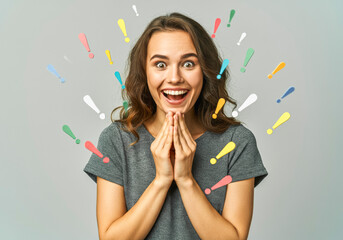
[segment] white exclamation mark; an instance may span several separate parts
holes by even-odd
[[[95,104],[89,95],[85,95],[83,98],[84,102],[88,105],[95,111],[99,114],[100,112],[100,111]],[[102,119],[105,119],[105,114],[103,113],[102,112],[99,116],[101,120]]]
[[[140,16],[139,15],[137,11],[136,5],[132,5],[132,7],[136,14],[136,16]]]
[[[238,110],[240,112],[244,109],[249,106],[257,100],[257,95],[253,93],[254,94],[250,94],[249,96],[241,106]],[[238,116],[238,112],[237,111],[233,111],[232,114],[233,117],[237,117]]]

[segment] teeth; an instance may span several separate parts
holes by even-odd
[[[169,90],[164,90],[163,92],[169,95],[182,95],[188,92],[188,90],[175,91]]]

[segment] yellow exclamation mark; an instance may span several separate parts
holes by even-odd
[[[109,60],[111,65],[113,64],[113,62],[111,58],[110,51],[109,50],[105,50],[105,52]]]
[[[216,119],[217,117],[217,115],[220,110],[224,105],[225,104],[225,100],[224,98],[220,98],[218,101],[217,106],[215,112],[212,116],[213,119]]]
[[[121,29],[123,33],[126,38],[125,37],[125,42],[129,42],[130,41],[129,37],[127,37],[126,29],[124,20],[123,19],[119,19],[118,22],[118,24]]]
[[[218,159],[232,151],[235,147],[236,146],[234,142],[232,142],[232,141],[228,143],[221,151],[216,157],[217,158],[211,158],[210,163],[213,164],[211,165],[216,164],[217,160]]]
[[[286,113],[283,113],[281,117],[278,120],[273,126],[272,128],[275,130],[278,127],[285,122],[290,118],[290,114],[288,112],[284,112]],[[273,130],[272,129],[268,129],[267,132],[270,136],[273,132]]]

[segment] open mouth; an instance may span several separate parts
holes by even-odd
[[[187,95],[189,91],[188,90],[176,91],[165,90],[161,92],[163,93],[162,94],[168,99],[172,101],[178,101],[183,99]]]

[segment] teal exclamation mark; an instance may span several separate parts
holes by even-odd
[[[227,27],[231,27],[230,26],[231,21],[235,14],[235,10],[233,8],[230,13],[229,24],[228,22]]]
[[[217,76],[217,79],[221,79],[221,76],[224,71],[228,65],[229,64],[229,60],[228,59],[224,59],[222,64],[220,72]]]
[[[250,48],[247,50],[246,58],[245,56],[244,67],[241,68],[240,70],[243,74],[246,70],[247,69],[243,68],[246,67],[249,61],[254,53],[254,49]]]
[[[119,82],[120,82],[122,90],[123,89],[125,89],[125,85],[123,85],[120,74],[117,70],[115,73],[114,73]]]

